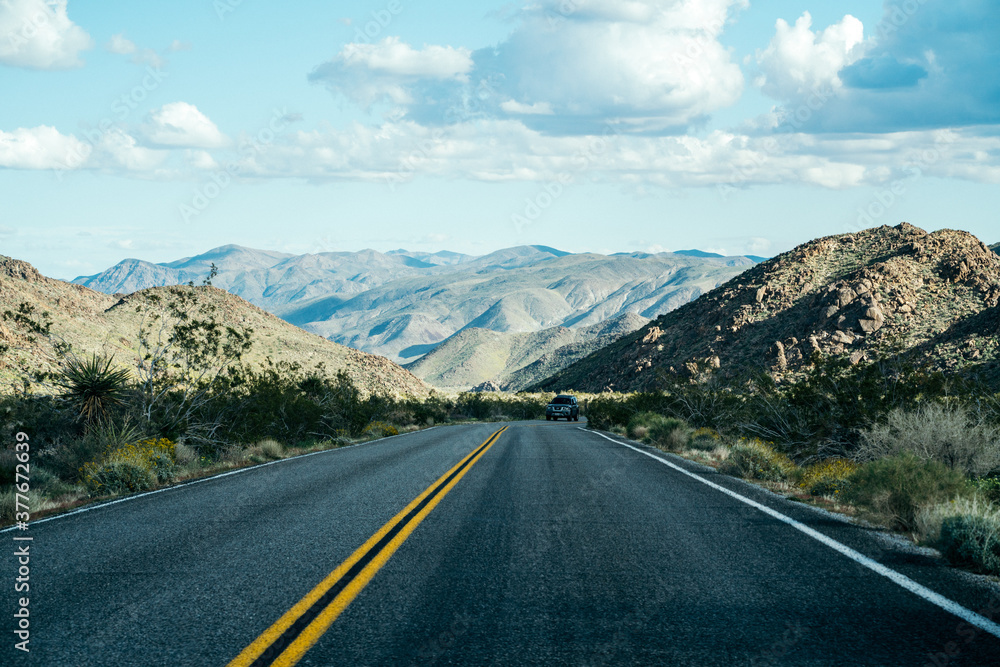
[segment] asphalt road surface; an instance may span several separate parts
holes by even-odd
[[[823,535],[974,613],[1000,622],[999,590],[856,527],[686,462],[641,447],[632,449],[568,422],[494,424],[449,426],[281,462],[30,525],[29,531],[1,532],[6,607],[2,665],[170,665],[620,665],[1000,665],[1000,639],[817,539]],[[17,563],[14,538],[26,536],[30,541],[30,654],[14,649]],[[702,478],[760,504],[757,508],[698,480]],[[818,534],[808,534],[781,517],[800,522]]]

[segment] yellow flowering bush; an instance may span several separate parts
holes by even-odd
[[[729,456],[720,468],[720,472],[749,479],[755,479],[769,481],[785,481],[796,469],[795,464],[785,455],[775,450],[771,444],[755,439],[753,440],[742,440],[731,447]]]
[[[176,475],[175,442],[165,438],[141,440],[135,443],[130,443],[107,452],[100,461],[90,462],[84,465],[80,471],[82,481],[92,496],[132,492],[146,490],[158,482],[168,481]]]
[[[395,426],[382,421],[373,421],[366,426],[363,433],[364,435],[375,438],[379,438],[398,435],[399,431]]]
[[[840,494],[849,483],[848,478],[858,469],[859,465],[847,459],[831,458],[812,464],[803,470],[799,479],[798,486],[812,495],[818,496],[823,495],[830,496]]]

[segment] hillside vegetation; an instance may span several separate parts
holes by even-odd
[[[426,395],[429,389],[424,383],[388,360],[336,344],[294,326],[232,294],[211,286],[150,288],[128,295],[109,296],[82,286],[48,278],[23,261],[0,256],[0,311],[11,314],[0,320],[0,344],[10,350],[0,358],[0,382],[7,387],[26,378],[58,369],[59,360],[47,337],[35,335],[18,325],[14,316],[22,306],[31,309],[35,321],[50,320],[52,337],[70,344],[79,356],[99,353],[131,366],[138,358],[140,324],[149,314],[158,310],[177,293],[187,294],[192,300],[192,307],[210,308],[218,321],[226,326],[253,330],[254,343],[244,356],[243,362],[258,367],[266,360],[311,367],[322,364],[331,375],[343,370],[364,394],[381,393]]]
[[[946,229],[931,234],[906,223],[812,241],[754,267],[687,305],[660,317],[634,333],[572,365],[536,386],[541,389],[613,390],[624,391],[652,389],[661,386],[666,376],[698,377],[708,375],[733,377],[764,371],[777,381],[790,380],[809,369],[815,355],[844,359],[853,364],[876,361],[902,352],[931,370],[952,371],[972,367],[995,378],[1000,351],[997,335],[1000,292],[1000,257],[971,234]]]

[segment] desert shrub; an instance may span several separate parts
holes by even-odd
[[[873,460],[907,452],[925,460],[935,460],[971,475],[984,475],[1000,469],[1000,432],[994,427],[974,418],[965,406],[931,403],[914,411],[892,410],[883,422],[863,431],[860,446],[855,455],[860,460]]]
[[[691,429],[685,422],[679,419],[649,412],[635,414],[631,419],[625,429],[629,437],[642,441],[668,451],[680,451],[690,442]]]
[[[914,529],[918,512],[922,506],[945,501],[967,492],[968,488],[964,474],[938,461],[924,460],[908,452],[887,458],[866,463],[848,478],[850,483],[843,493],[846,500],[862,508],[871,518],[904,530]]]
[[[411,414],[414,422],[429,426],[447,421],[451,408],[451,403],[439,395],[435,394],[425,398],[420,399],[410,396],[401,401],[401,408]]]
[[[32,443],[44,443],[49,446],[56,446],[78,435],[80,426],[75,422],[75,414],[65,409],[63,404],[55,396],[24,394],[13,395],[0,395],[0,442],[7,443],[14,441],[16,433],[22,431],[29,435]],[[33,445],[32,450],[37,451]]]
[[[971,484],[986,500],[995,504],[1000,505],[1000,477],[984,477],[971,480]]]
[[[102,460],[85,464],[81,470],[81,479],[92,496],[133,492],[149,489],[158,482],[166,482],[172,480],[176,474],[176,462],[174,458],[175,443],[162,437],[161,439],[149,439],[127,444],[106,453]]]
[[[262,454],[272,459],[279,459],[283,457],[285,449],[281,443],[272,439],[264,439],[256,444]]]
[[[597,395],[587,400],[585,414],[589,426],[596,429],[609,430],[616,426],[625,427],[635,415],[643,413],[652,413],[671,416],[680,416],[672,410],[673,403],[670,397],[662,392],[640,392],[631,394],[619,394],[605,393]]]
[[[688,445],[691,449],[708,452],[712,451],[721,446],[722,442],[721,437],[714,429],[702,427],[693,431],[691,435]]]
[[[23,493],[21,499],[22,505],[20,510],[17,509],[17,505],[16,490],[12,488],[8,490],[0,491],[0,521],[5,523],[14,522],[17,511],[24,511],[25,502]],[[40,510],[53,506],[38,490],[31,489],[27,495],[27,506],[31,514]]]
[[[81,480],[81,471],[85,464],[99,459],[110,448],[99,432],[92,432],[85,435],[66,439],[59,445],[46,451],[39,455],[40,462],[66,482],[75,482]]]
[[[176,462],[174,453],[175,443],[166,438],[143,440],[115,451],[114,456],[121,459],[133,459],[146,461],[159,482],[171,481],[176,475]]]
[[[150,467],[139,462],[128,460],[111,459],[99,464],[87,464],[82,472],[83,481],[91,496],[113,495],[146,490],[151,488],[156,482],[156,477]]]
[[[79,488],[75,485],[62,480],[57,475],[45,468],[37,465],[31,466],[30,484],[31,488],[36,490],[46,498],[53,499],[76,492]]]
[[[588,426],[595,429],[604,430],[610,430],[614,427],[623,427],[628,423],[631,413],[621,398],[613,395],[603,394],[590,400],[588,405],[587,414]]]
[[[849,484],[848,478],[858,469],[859,465],[847,459],[833,458],[815,463],[804,468],[798,478],[798,486],[812,495],[819,496],[828,496],[837,495],[843,492]]]
[[[232,463],[243,463],[247,461],[258,463],[275,460],[283,458],[285,450],[284,446],[279,442],[270,438],[266,438],[247,448],[236,446],[227,447],[221,457],[224,461]]]
[[[963,514],[944,518],[941,524],[940,535],[936,545],[950,562],[970,567],[978,571],[989,574],[1000,574],[1000,512]]]
[[[777,451],[770,445],[757,440],[744,441],[739,442],[731,447],[728,457],[720,467],[720,472],[748,479],[753,479],[767,481],[785,481],[797,466],[785,455]]]
[[[174,449],[174,454],[175,462],[180,466],[186,466],[191,464],[198,459],[198,454],[196,450],[181,443],[176,443]]]
[[[385,422],[379,421],[374,421],[365,428],[363,435],[373,438],[380,438],[398,435],[399,433],[398,429],[394,426]]]
[[[512,420],[528,420],[544,418],[546,405],[550,395],[527,394],[506,395],[482,392],[463,392],[455,399],[450,416],[459,419],[468,418],[485,421]]]

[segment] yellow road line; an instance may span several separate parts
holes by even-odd
[[[496,432],[431,485],[381,528],[347,559],[229,663],[227,667],[248,667],[258,661],[279,638],[329,591],[390,532],[397,528],[402,521],[433,493],[437,494],[419,511],[399,531],[347,585],[272,662],[266,664],[288,667],[296,664],[375,575],[413,531],[479,459],[485,454],[508,427],[504,427]],[[443,488],[437,488],[454,475]]]

